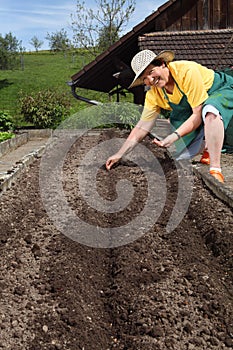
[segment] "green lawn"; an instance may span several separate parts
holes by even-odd
[[[0,91],[1,95],[0,102],[0,111],[5,111],[12,115],[16,120],[20,119],[20,114],[18,101],[19,97],[19,92],[21,91],[25,94],[46,89],[55,89],[62,92],[66,92],[70,97],[72,105],[73,111],[77,111],[87,104],[79,102],[72,96],[70,87],[66,83],[71,80],[71,76],[84,67],[90,59],[87,54],[84,55],[79,52],[63,54],[65,53],[52,53],[44,51],[46,52],[25,53],[22,57],[19,69],[13,70],[0,71]],[[108,95],[99,93],[92,91],[83,91],[84,96],[101,101],[108,101]]]

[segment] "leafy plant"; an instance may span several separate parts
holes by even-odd
[[[8,139],[10,139],[16,136],[15,135],[15,134],[11,132],[0,132],[0,142],[4,141]]]
[[[0,111],[0,131],[6,131],[13,130],[14,128],[14,124],[13,119],[11,115],[4,111]]]
[[[122,128],[132,129],[138,121],[140,117],[141,113],[141,106],[138,106],[132,103],[119,103],[105,103],[95,106],[85,108],[77,113],[66,119],[65,121],[61,126],[62,128],[81,129],[103,128],[116,127]]]
[[[127,127],[131,129],[136,125],[139,120],[140,119],[143,108],[143,106],[142,105],[126,104],[126,105],[130,106],[130,110],[129,111],[124,109],[124,114],[123,112],[120,116],[121,121],[125,120],[124,121],[126,129]],[[127,111],[127,116],[126,114]]]
[[[34,92],[25,96],[20,97],[19,101],[21,108],[21,112],[23,115],[26,122],[32,123],[35,127],[42,128],[55,128],[69,115],[70,111],[70,103],[68,98],[66,94],[54,91],[48,90],[42,90],[44,91]]]

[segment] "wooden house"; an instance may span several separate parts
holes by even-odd
[[[76,98],[81,98],[77,93],[77,88],[82,88],[114,94],[116,92],[119,97],[120,90],[128,88],[134,76],[130,66],[131,59],[138,51],[147,48],[151,49],[157,52],[167,49],[175,51],[176,59],[183,59],[194,60],[213,69],[224,69],[222,68],[233,66],[233,0],[169,0],[161,6],[153,13],[146,18],[118,41],[78,72],[71,77],[70,85],[73,93]],[[144,91],[142,87],[137,87],[130,90],[134,95],[134,103],[143,103],[144,97]]]

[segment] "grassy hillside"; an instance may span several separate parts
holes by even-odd
[[[71,89],[66,83],[71,80],[71,76],[79,70],[90,61],[87,54],[82,54],[82,52],[70,53],[65,54],[61,53],[52,53],[45,51],[46,52],[31,53],[27,53],[23,55],[20,66],[18,70],[14,70],[0,71],[0,92],[1,96],[0,101],[0,110],[9,112],[16,120],[19,120],[20,114],[18,100],[20,91],[29,94],[32,92],[47,89],[53,89],[67,93],[71,101],[73,110],[76,111],[81,108],[86,104],[77,101],[71,94]],[[107,101],[107,95],[91,91],[82,91],[82,95],[101,101]]]

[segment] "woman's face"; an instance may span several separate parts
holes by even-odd
[[[163,62],[161,65],[162,66],[155,66],[151,64],[146,68],[141,77],[143,81],[146,86],[153,86],[161,88],[165,87],[166,85],[169,81],[169,70]]]

